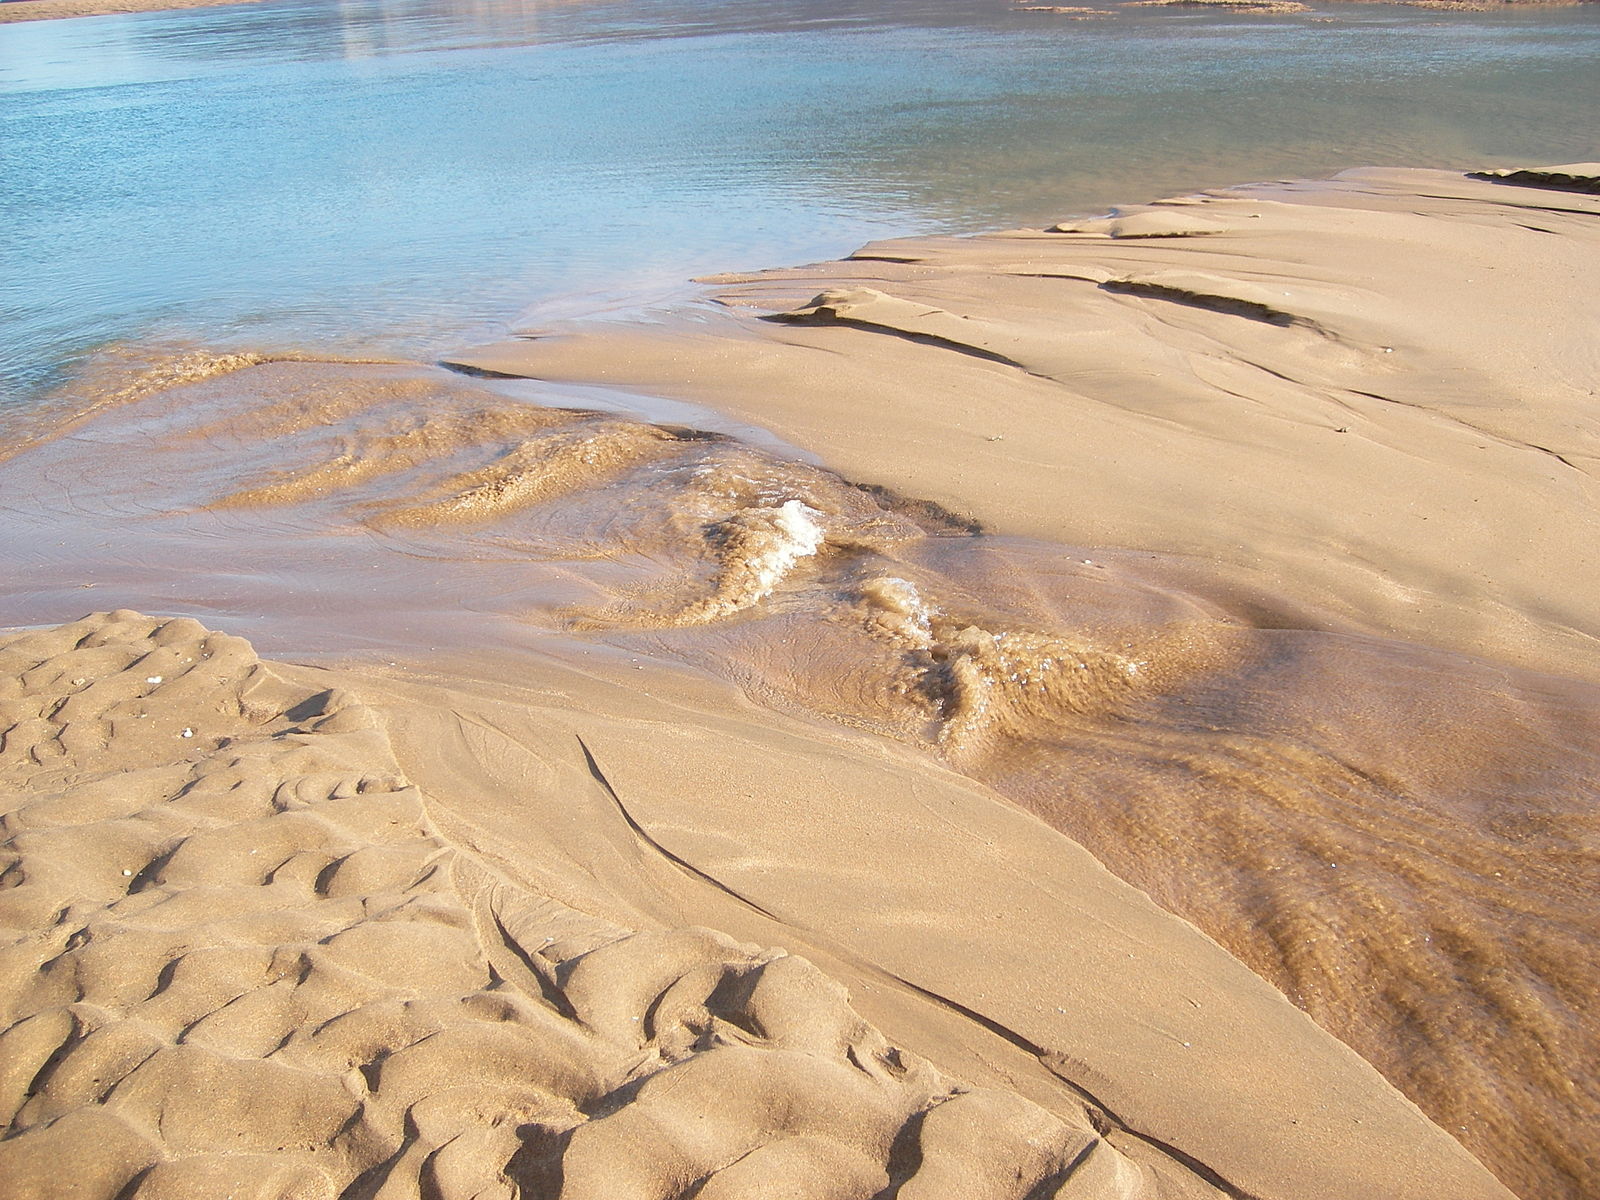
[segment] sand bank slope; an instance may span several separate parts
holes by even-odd
[[[1074,544],[1130,547],[1198,556],[1224,569],[1239,596],[1266,593],[1323,619],[1559,672],[1600,679],[1600,505],[1596,504],[1595,378],[1600,374],[1600,198],[1437,172],[1366,170],[1323,183],[1204,193],[1042,231],[874,243],[843,263],[717,280],[718,295],[742,315],[674,328],[561,330],[460,355],[468,366],[562,381],[608,381],[709,403],[771,428],[858,481],[884,484],[977,517],[990,529]]]
[[[686,722],[688,695],[643,706],[623,688],[569,675],[530,697],[365,678],[379,707],[363,705],[334,674],[265,666],[242,640],[121,610],[4,641],[4,951],[0,961],[0,1194],[152,1197],[631,1196],[1274,1196],[1505,1196],[1475,1163],[1356,1059],[1212,946],[1029,819],[928,768],[906,775],[874,751],[783,736],[736,718]],[[798,776],[841,787],[894,778],[877,811],[808,802]],[[825,955],[829,969],[695,925],[711,913]],[[662,739],[682,747],[674,771],[735,767],[708,805],[659,767]],[[952,837],[968,847],[970,895],[931,885],[931,851],[948,854]],[[832,967],[896,1030],[888,1037],[858,1016]],[[896,822],[897,854],[886,858],[858,826]],[[950,1061],[984,1074],[975,1087],[949,1074]],[[750,836],[731,837],[736,800]],[[634,776],[655,755],[652,787]]]

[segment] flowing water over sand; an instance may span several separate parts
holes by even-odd
[[[1600,878],[1600,688],[1401,643],[1286,624],[1276,628],[1188,587],[1189,565],[1155,554],[1065,548],[992,535],[936,505],[853,484],[795,454],[692,427],[530,402],[499,384],[416,367],[232,358],[159,367],[100,417],[17,455],[5,552],[30,585],[8,599],[21,621],[110,594],[131,605],[183,610],[300,649],[518,646],[601,645],[707,668],[777,708],[817,714],[908,743],[1001,791],[1085,845],[1117,872],[1201,927],[1376,1065],[1439,1121],[1520,1183],[1586,1175],[1573,1114],[1600,1112],[1600,1101],[1576,1067],[1596,1054],[1593,887]],[[140,513],[107,538],[111,513]]]

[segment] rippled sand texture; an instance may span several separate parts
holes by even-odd
[[[242,639],[123,610],[5,639],[1,771],[6,787],[0,1026],[0,1196],[48,1195],[65,1178],[81,1197],[587,1196],[1028,1197],[1257,1196],[1501,1194],[1365,1068],[1194,935],[1080,858],[1038,894],[1077,893],[1036,929],[1076,948],[1078,961],[1037,965],[1058,1018],[1027,1017],[1041,1044],[853,955],[847,969],[900,1003],[879,1006],[934,1048],[961,1046],[1001,1087],[964,1084],[860,1018],[841,984],[804,958],[671,920],[716,900],[746,923],[783,926],[755,895],[816,919],[827,909],[791,883],[736,890],[653,840],[580,738],[557,726],[523,740],[481,702],[408,684],[374,710],[328,673],[268,667]],[[1231,1143],[1211,1165],[1129,1122],[1074,1079],[1097,1080],[1090,1063],[1049,1049],[1075,1023],[1115,1068],[1103,1087],[1190,1147],[1212,1141],[1181,1108],[1196,1103]],[[900,777],[942,807],[946,824],[1009,841],[1020,818],[915,770]],[[1162,1039],[1139,1053],[1140,1033],[1095,1037],[1105,1022],[1083,999],[1118,1000],[1128,982]],[[430,734],[418,759],[451,800],[412,783],[394,756],[422,722]],[[534,765],[512,794],[473,795],[468,776],[513,777],[516,752]],[[881,910],[863,910],[857,929],[903,911],[907,890],[880,871]],[[945,948],[906,969],[968,989]],[[794,740],[769,736],[769,780],[784,783]],[[580,719],[609,742],[620,732],[603,696]],[[1135,954],[1142,960],[1063,989],[1062,977]],[[499,755],[454,753],[473,730],[502,739]],[[1017,981],[996,977],[984,1009],[1001,1013]],[[841,779],[860,780],[859,752],[833,748]],[[908,828],[900,851],[915,863],[927,836]],[[1037,830],[1018,863],[1053,857]],[[1353,1153],[1352,1141],[1380,1150],[1382,1166]]]
[[[10,687],[2,767],[32,791],[7,817],[6,924],[21,933],[6,957],[6,1117],[16,1134],[0,1144],[6,1195],[33,1195],[70,1162],[78,1196],[331,1195],[748,1195],[779,1175],[794,1194],[855,1195],[881,1191],[894,1169],[903,1193],[1136,1195],[1141,1174],[1082,1120],[1070,1127],[1020,1097],[962,1087],[885,1039],[850,1010],[843,990],[802,958],[742,945],[707,929],[630,931],[520,891],[456,851],[428,821],[422,796],[400,773],[370,712],[341,692],[299,690],[257,661],[247,644],[182,620],[161,622],[121,611],[10,640],[1,651]]]

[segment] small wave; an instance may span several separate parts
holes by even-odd
[[[703,624],[721,619],[751,607],[770,596],[801,559],[815,556],[826,543],[826,534],[819,520],[822,514],[799,500],[791,498],[774,507],[749,508],[712,527],[710,537],[717,550],[719,568],[712,594],[682,611],[674,622],[683,625]]]
[[[894,575],[869,578],[856,589],[856,608],[868,633],[905,650],[904,666],[916,676],[915,685],[899,691],[923,699],[941,721],[937,741],[946,754],[963,760],[1003,742],[1049,737],[1068,718],[1107,718],[1126,711],[1132,703],[1218,664],[1216,641],[1191,624],[1144,635],[1117,648],[1064,635],[1025,630],[993,628],[949,614],[927,600],[914,583]]]
[[[613,474],[674,450],[676,440],[666,430],[635,422],[619,422],[561,431],[548,437],[521,443],[488,467],[445,481],[446,496],[392,509],[375,523],[423,526],[487,522],[578,489],[590,487]]]
[[[933,614],[914,584],[902,578],[886,576],[867,580],[859,589],[860,598],[870,630],[915,650],[931,651],[935,642],[932,628]]]

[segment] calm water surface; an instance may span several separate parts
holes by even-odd
[[[1600,121],[1600,6],[1509,15],[1437,14],[1364,5],[1275,20],[1128,9],[1092,22],[1011,11],[993,0],[705,0],[601,0],[581,5],[518,0],[271,0],[258,5],[0,26],[0,397],[15,410],[106,343],[168,341],[428,355],[539,316],[603,311],[681,297],[690,275],[836,255],[876,235],[1036,222],[1183,189],[1369,164],[1458,165],[1593,158]]]

